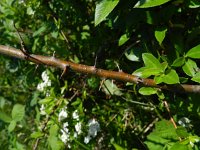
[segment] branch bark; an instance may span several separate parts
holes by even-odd
[[[157,85],[154,81],[153,79],[148,79],[140,78],[136,76],[122,72],[112,71],[105,70],[96,68],[93,66],[89,66],[81,64],[77,64],[69,61],[64,61],[56,58],[52,56],[46,56],[31,54],[27,56],[20,50],[12,47],[1,45],[0,46],[0,53],[6,55],[21,59],[27,60],[33,62],[37,64],[41,64],[54,67],[59,68],[65,71],[68,67],[69,68],[77,72],[85,74],[98,76],[100,77],[123,81],[126,82],[130,82],[139,85],[139,86],[154,87],[161,89],[168,90],[174,92],[183,93],[187,92],[188,93],[199,93],[200,95],[200,85],[177,84],[175,85]]]

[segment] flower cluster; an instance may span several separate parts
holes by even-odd
[[[47,72],[48,71],[46,71],[42,72],[42,75],[41,75],[43,82],[38,84],[37,87],[38,90],[42,92],[42,90],[43,92],[45,88],[51,86],[51,80],[50,80],[48,75]]]
[[[88,130],[88,134],[84,139],[84,143],[87,143],[85,144],[89,143],[89,141],[93,138],[97,136],[97,132],[101,131],[100,130],[100,124],[97,122],[99,121],[97,121],[93,118],[94,119],[90,119],[88,123],[88,128],[89,126]]]

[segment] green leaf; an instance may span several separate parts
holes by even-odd
[[[156,76],[154,79],[157,85],[158,84],[159,84],[163,82],[163,83],[170,84],[175,84],[180,83],[178,74],[177,74],[175,70],[171,69],[167,74],[163,74],[159,76]]]
[[[200,72],[198,72],[198,74],[197,72],[191,80],[196,82],[200,83]]]
[[[106,91],[104,92],[108,95],[114,95],[121,96],[123,93],[121,91],[112,80],[106,80],[104,83],[103,87],[102,85],[103,91]]]
[[[10,123],[12,120],[12,118],[8,115],[5,113],[0,111],[0,120],[5,121],[3,122]]]
[[[32,139],[33,138],[38,138],[43,136],[44,134],[40,132],[34,132],[30,135]]]
[[[143,53],[142,56],[145,66],[151,68],[149,67],[156,68],[162,70],[162,66],[158,59],[154,57],[151,53]]]
[[[173,145],[172,146],[169,150],[189,150],[187,145],[182,144],[178,142],[179,143],[176,143]]]
[[[143,95],[149,95],[156,94],[157,93],[157,89],[156,88],[148,87],[143,87],[139,89],[139,93]]]
[[[42,34],[43,32],[47,30],[47,25],[45,24],[43,24],[38,30],[33,33],[33,37],[35,37]]]
[[[134,7],[137,8],[146,8],[153,7],[161,5],[170,1],[171,0],[144,0],[146,1],[142,0],[139,0]]]
[[[177,128],[176,131],[177,135],[182,138],[187,138],[189,135],[186,129],[187,128],[185,128],[181,126]]]
[[[125,52],[125,55],[128,60],[136,62],[140,61],[139,56],[140,55],[137,49],[132,48],[132,49],[129,50]]]
[[[155,31],[155,36],[157,40],[159,43],[159,45],[161,45],[165,37],[167,29],[165,27],[164,29],[160,29]]]
[[[143,67],[138,69],[133,73],[133,75],[144,78],[147,78],[153,75],[158,75],[163,72],[161,71],[163,70],[156,68]]]
[[[175,59],[172,65],[172,66],[176,67],[180,67],[180,66],[184,65],[185,61],[185,58],[184,57],[180,57],[176,59]]]
[[[52,150],[61,150],[59,149],[63,148],[64,145],[63,144],[58,138],[57,136],[58,132],[58,128],[59,129],[57,125],[51,125],[49,133],[50,133],[49,137],[48,138],[48,143],[50,146]]]
[[[192,61],[194,60],[188,59],[185,63],[183,67],[182,68],[185,73],[189,76],[193,77],[198,69],[196,62]]]
[[[162,150],[168,146],[171,141],[176,142],[179,140],[177,135],[175,131],[175,129],[173,125],[170,121],[164,120],[160,120],[162,121],[156,122],[155,127],[155,128],[147,137],[147,141],[146,139],[145,143],[148,147],[151,150]]]
[[[106,18],[112,11],[116,6],[118,4],[119,0],[104,0],[100,1],[99,3],[97,3],[95,11],[95,26],[96,26],[100,23],[106,19]]]
[[[54,97],[50,97],[52,96],[48,97],[47,97],[39,101],[39,104],[48,104],[56,98]]]
[[[115,143],[112,143],[112,144],[115,148],[115,150],[126,150],[124,148],[119,145]]]
[[[175,70],[171,69],[169,73],[166,74],[163,78],[163,82],[169,84],[173,84],[180,83],[178,74],[177,74]]]
[[[12,120],[9,125],[8,127],[8,131],[11,132],[15,129],[16,125],[16,121],[14,120]]]
[[[191,49],[186,53],[186,57],[195,58],[196,58],[200,59],[200,44],[196,46]]]
[[[12,110],[12,119],[16,121],[21,121],[23,118],[25,114],[25,106],[20,104],[15,104]]]
[[[121,46],[122,45],[129,40],[129,39],[126,34],[123,34],[120,38],[118,44],[118,46]]]
[[[199,8],[200,6],[200,1],[198,0],[190,0],[189,8]]]

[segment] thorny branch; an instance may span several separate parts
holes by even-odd
[[[186,93],[199,93],[200,95],[200,85],[177,84],[173,85],[157,85],[154,81],[153,79],[148,79],[140,78],[136,76],[122,72],[103,70],[104,69],[99,69],[93,66],[89,66],[81,64],[77,64],[69,61],[64,61],[56,58],[52,56],[46,56],[31,54],[30,53],[28,58],[21,50],[12,47],[1,45],[0,46],[0,53],[6,55],[18,58],[27,60],[33,62],[37,64],[41,64],[54,67],[59,68],[65,71],[67,67],[77,72],[85,74],[98,76],[104,78],[108,78],[136,84],[140,86],[155,87],[161,89],[168,90],[173,92]]]

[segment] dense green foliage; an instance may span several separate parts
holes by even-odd
[[[68,148],[75,149],[129,149],[172,150],[179,149],[184,150],[199,149],[200,131],[200,95],[188,93],[178,93],[166,91],[150,87],[141,87],[137,85],[95,77],[77,73],[71,70],[61,79],[61,73],[60,69],[43,66],[36,68],[35,64],[6,56],[0,55],[0,149],[24,150],[29,149],[48,149],[59,150]],[[49,0],[0,0],[0,44],[20,48],[20,40],[13,23],[15,23],[23,39],[28,50],[32,53],[50,56],[54,55],[61,59],[93,66],[95,63],[97,68],[127,72],[141,77],[154,79],[157,84],[176,84],[181,83],[198,85],[200,81],[199,61],[200,57],[200,15],[199,10],[200,4],[198,0],[120,0],[67,0],[63,1]],[[171,116],[179,127],[175,128],[170,120]],[[164,105],[164,101],[169,104],[170,113]]]

